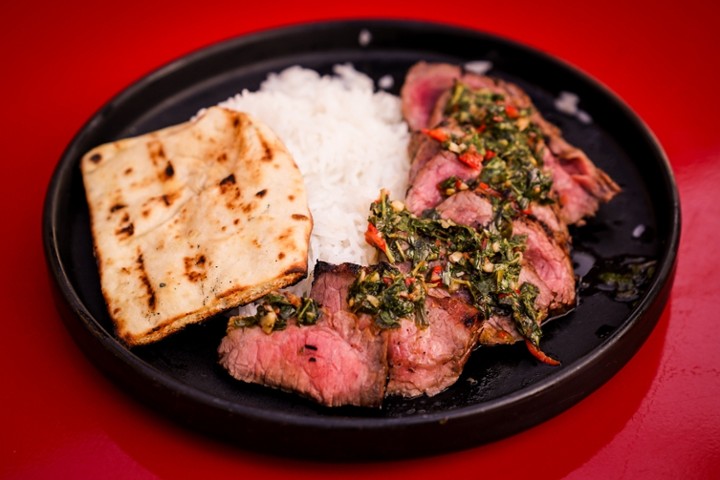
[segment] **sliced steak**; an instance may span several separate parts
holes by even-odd
[[[431,64],[424,62],[419,62],[409,69],[401,90],[402,112],[411,130],[415,131],[433,126],[430,122],[430,117],[437,104],[441,95],[450,88],[455,80],[460,74],[460,68],[449,64]]]
[[[454,194],[448,197],[439,204],[436,209],[442,218],[453,220],[455,223],[468,226],[477,227],[486,225],[492,221],[494,216],[492,204],[484,197],[472,191],[466,190]]]
[[[435,207],[445,198],[437,185],[453,176],[464,181],[468,181],[478,176],[479,170],[470,167],[458,161],[456,155],[446,150],[441,150],[418,171],[406,195],[405,204],[410,211],[417,215],[421,215],[425,211]]]
[[[440,143],[419,132],[414,132],[411,136],[409,151],[409,155],[411,159],[411,163],[408,178],[411,185],[419,171],[434,157],[440,153],[442,148]]]
[[[544,119],[534,106],[535,113],[530,117],[540,128],[546,140],[547,149],[544,157],[547,169],[553,176],[554,187],[560,199],[560,218],[568,224],[583,224],[585,217],[594,216],[601,202],[607,202],[620,191],[619,186],[604,172],[595,166],[585,153],[570,144],[563,138],[559,129]],[[431,63],[419,62],[409,70],[401,92],[403,113],[412,131],[435,126],[442,118],[445,103],[448,97],[447,92],[455,81],[461,81],[473,89],[487,88],[494,92],[504,95],[507,102],[518,108],[532,107],[532,103],[527,94],[514,84],[498,79],[463,71],[459,66],[440,63]]]
[[[556,193],[560,204],[560,215],[562,220],[568,224],[574,224],[581,225],[585,223],[584,218],[595,215],[601,203],[611,200],[620,190],[619,186],[604,172],[596,167],[584,152],[570,145],[558,135],[549,139],[548,146],[544,152],[543,159],[546,170],[550,172],[553,178],[553,189]]]
[[[220,362],[234,378],[247,382],[256,383],[307,396],[324,405],[331,406],[349,405],[364,406],[379,406],[383,401],[387,379],[387,337],[377,332],[371,318],[365,315],[354,315],[347,310],[345,302],[347,291],[357,267],[346,264],[335,267],[323,263],[316,271],[311,296],[323,306],[323,314],[315,325],[299,326],[292,318],[285,329],[266,334],[261,328],[255,327],[229,329],[219,348]]]
[[[314,326],[302,327],[293,322],[286,329],[267,334],[259,327],[239,328],[230,330],[219,346],[220,362],[234,378],[247,382],[256,383],[307,396],[326,406],[354,405],[363,406],[380,406],[384,397],[386,363],[383,349],[376,341],[381,338],[358,326],[358,318],[346,312],[339,312],[320,321]],[[353,332],[349,338],[344,335]]]
[[[540,280],[545,284],[552,294],[552,299],[548,305],[548,309],[553,312],[566,311],[574,306],[576,297],[576,283],[571,258],[566,248],[554,241],[540,224],[527,218],[521,218],[513,221],[513,235],[527,235],[526,249],[523,256],[523,262],[532,267]]]
[[[401,92],[402,112],[411,130],[415,131],[424,128],[434,127],[439,121],[443,113],[445,103],[448,97],[447,92],[456,81],[461,81],[474,89],[487,88],[494,92],[504,95],[518,108],[524,108],[532,105],[531,100],[524,91],[515,85],[500,79],[464,71],[460,66],[443,63],[436,63],[418,62],[408,70]]]
[[[349,289],[362,267],[359,265],[351,263],[344,263],[337,265],[332,264],[322,261],[318,261],[313,272],[313,283],[311,288],[310,297],[320,304],[324,309],[330,312],[336,312],[348,309],[347,302],[347,298]]]
[[[456,382],[473,348],[476,344],[480,325],[478,310],[471,306],[458,296],[443,296],[439,298],[428,296],[425,303],[425,307],[428,313],[428,326],[424,328],[419,327],[414,320],[402,320],[400,328],[388,330],[389,344],[388,357],[390,372],[387,394],[408,397],[414,397],[424,394],[431,396],[444,390]]]
[[[568,249],[570,247],[572,240],[569,233],[567,225],[560,217],[560,210],[558,204],[542,205],[534,203],[530,205],[529,216],[540,223],[548,234],[560,245]]]

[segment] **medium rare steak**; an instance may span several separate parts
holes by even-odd
[[[513,235],[525,235],[527,238],[523,261],[533,269],[552,294],[552,299],[547,307],[550,311],[557,312],[566,311],[574,306],[576,296],[574,271],[568,250],[554,241],[547,233],[540,224],[527,218],[521,218],[512,222]]]
[[[397,329],[388,330],[389,344],[388,356],[390,372],[387,393],[407,397],[414,397],[424,394],[431,396],[444,390],[456,382],[476,342],[480,324],[478,310],[467,303],[458,296],[449,296],[438,298],[428,296],[425,305],[428,315],[428,326],[423,328],[411,320],[403,320]]]
[[[323,314],[315,325],[300,326],[294,318],[289,320],[286,328],[268,333],[257,327],[231,328],[219,347],[220,362],[235,379],[299,393],[327,406],[353,405],[360,406],[379,406],[383,401],[387,379],[387,337],[379,333],[369,315],[356,315],[347,310],[346,299],[348,286],[352,283],[357,267],[347,264],[334,267],[324,263],[317,266],[311,295],[323,308]]]
[[[429,159],[417,173],[407,193],[405,202],[408,209],[418,215],[429,209],[436,207],[444,198],[438,186],[441,182],[451,177],[456,177],[462,180],[469,180],[478,176],[479,171],[458,161],[456,155],[447,151],[440,151],[430,159]]]
[[[220,364],[236,379],[251,383],[256,383],[307,396],[326,406],[354,405],[363,406],[380,406],[384,397],[386,366],[384,362],[382,337],[373,334],[359,324],[357,317],[344,311],[326,316],[315,325],[304,327],[292,322],[283,330],[267,334],[260,328],[254,327],[231,329],[219,346]]]
[[[409,183],[412,184],[417,174],[425,165],[429,161],[441,152],[441,145],[421,132],[415,132],[411,135],[411,139],[408,150],[411,163],[409,173]]]
[[[454,194],[448,197],[437,206],[436,210],[442,218],[450,219],[458,224],[476,227],[487,225],[494,219],[494,213],[492,205],[486,198],[472,191],[466,190]]]
[[[585,218],[595,214],[601,202],[607,202],[620,191],[619,186],[604,172],[595,166],[584,153],[564,140],[559,129],[545,120],[534,107],[529,97],[516,85],[502,80],[463,71],[461,67],[447,64],[419,62],[410,69],[401,91],[402,109],[409,126],[414,131],[435,127],[442,118],[449,91],[457,80],[474,89],[483,88],[501,95],[507,103],[517,109],[530,108],[534,111],[529,119],[541,129],[546,147],[545,162],[547,171],[553,176],[554,187],[559,199],[561,219],[568,224],[582,224]]]
[[[439,289],[425,300],[427,326],[421,326],[412,319],[402,319],[398,328],[379,330],[371,315],[351,313],[348,304],[348,292],[361,267],[350,264],[333,265],[318,261],[310,296],[322,306],[322,316],[315,325],[301,326],[292,318],[285,329],[266,333],[259,327],[230,328],[219,349],[221,363],[234,378],[301,394],[328,406],[350,405],[365,406],[379,406],[386,395],[413,397],[424,394],[435,395],[456,382],[476,341],[480,326],[479,311],[459,296],[452,296]]]

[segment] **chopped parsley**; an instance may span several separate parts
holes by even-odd
[[[480,171],[475,182],[498,194],[490,196],[493,202],[512,215],[527,211],[531,203],[548,204],[554,201],[551,194],[552,177],[543,170],[543,137],[539,128],[531,119],[533,108],[518,108],[506,101],[505,96],[485,88],[474,90],[460,82],[456,82],[445,108],[446,117],[443,123],[434,129],[425,131],[430,137],[440,142],[443,148],[456,154],[459,161]],[[439,186],[444,192],[447,184]]]
[[[259,326],[268,334],[274,331],[286,329],[289,318],[295,317],[299,325],[303,326],[315,324],[320,317],[321,311],[315,301],[307,297],[298,297],[288,293],[283,294],[274,292],[264,296],[258,303],[255,315],[233,317],[230,323],[230,328],[243,328],[255,326]]]
[[[538,292],[537,287],[527,283],[520,285],[519,277],[527,237],[500,230],[493,222],[486,228],[477,229],[433,216],[419,217],[408,211],[401,202],[391,201],[384,190],[370,208],[368,241],[385,254],[389,265],[379,273],[371,269],[360,275],[351,288],[351,310],[377,314],[377,324],[384,328],[397,326],[399,317],[407,316],[412,309],[419,324],[424,324],[423,302],[428,288],[442,287],[453,293],[463,290],[486,319],[495,314],[511,315],[525,336],[539,342],[540,332],[537,320],[540,315],[534,305]],[[390,311],[383,317],[384,310]]]

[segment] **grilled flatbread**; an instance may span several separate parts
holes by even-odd
[[[98,146],[83,156],[81,163],[102,290],[118,337],[130,346],[154,342],[191,323],[198,322],[224,310],[250,302],[273,290],[295,283],[307,275],[307,259],[312,222],[302,176],[287,149],[269,128],[246,114],[213,106],[192,121],[147,134]]]

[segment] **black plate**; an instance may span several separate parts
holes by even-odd
[[[479,32],[435,24],[402,21],[360,20],[294,26],[236,38],[188,55],[143,78],[106,104],[79,132],[62,157],[47,192],[44,216],[44,245],[63,320],[83,351],[108,375],[139,398],[185,424],[229,440],[245,448],[286,455],[340,459],[396,458],[455,450],[504,437],[541,422],[571,406],[605,382],[629,360],[653,329],[667,300],[673,277],[680,230],[678,195],[666,156],[650,132],[625,104],[597,82],[556,59],[526,47]],[[349,62],[375,79],[392,74],[396,94],[408,67],[419,60],[461,63],[477,60],[492,61],[492,74],[514,81],[525,88],[548,119],[561,127],[567,139],[583,148],[625,190],[584,227],[573,231],[577,272],[581,277],[580,305],[572,313],[546,325],[543,349],[563,362],[559,368],[539,364],[520,346],[477,349],[457,384],[435,397],[409,400],[389,398],[381,409],[323,408],[297,396],[234,381],[217,364],[216,350],[226,325],[221,317],[193,327],[154,345],[129,350],[115,339],[101,294],[92,251],[86,203],[78,163],[82,154],[97,144],[145,132],[187,120],[201,108],[223,100],[244,88],[256,89],[267,74],[298,63],[328,74],[333,64]],[[634,301],[619,301],[598,286],[596,273],[622,260],[651,259],[657,262],[655,272]],[[555,109],[552,102],[563,91],[576,93],[593,122],[584,123]],[[359,42],[362,31],[370,32],[370,43]]]

